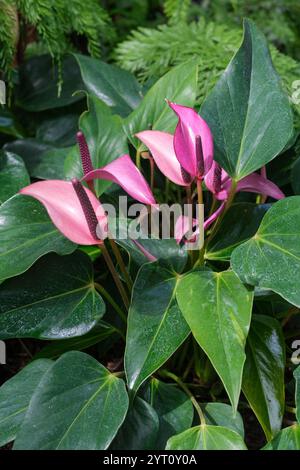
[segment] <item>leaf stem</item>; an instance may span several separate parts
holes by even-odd
[[[226,213],[230,207],[233,201],[236,191],[237,186],[237,182],[236,181],[232,179],[232,182],[230,191],[225,207],[223,211],[219,216],[214,225],[205,243],[205,248],[207,247],[209,243],[213,238],[216,234]]]
[[[118,314],[119,316],[126,325],[127,322],[127,318],[125,314],[106,289],[103,286],[96,282],[94,282],[94,285],[97,291],[108,301]]]
[[[113,239],[109,238],[109,241],[113,252],[119,265],[127,285],[129,292],[131,292],[133,284],[132,280],[128,272],[125,264],[117,244],[116,243]]]
[[[128,311],[129,305],[129,300],[127,294],[123,285],[114,266],[113,262],[107,249],[104,243],[101,245],[99,245],[99,249],[100,248],[104,258],[112,276],[121,296],[121,297],[126,308]]]
[[[162,377],[164,377],[169,378],[178,384],[182,389],[189,397],[194,406],[198,414],[200,421],[201,425],[205,425],[206,423],[204,415],[201,408],[199,404],[194,396],[188,388],[182,381],[180,378],[171,372],[164,370],[159,372]]]

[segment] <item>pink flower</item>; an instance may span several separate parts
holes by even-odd
[[[275,199],[283,199],[285,196],[278,186],[260,174],[256,173],[247,176],[238,182],[236,191],[253,192],[253,193],[264,194]],[[227,173],[222,169],[218,163],[214,161],[209,171],[204,178],[207,187],[214,195],[217,199],[223,201],[227,199],[231,188],[231,179]]]
[[[87,245],[99,245],[106,236],[107,222],[107,217],[100,203],[93,193],[88,189],[83,187],[78,180],[72,180],[72,182],[57,180],[49,180],[34,183],[20,190],[21,194],[30,196],[40,201],[46,209],[53,223],[64,236],[76,244]]]
[[[93,170],[84,175],[83,180],[89,182],[98,178],[115,182],[120,186],[131,196],[143,204],[152,205],[156,204],[154,197],[148,184],[139,170],[134,164],[131,159],[130,156],[125,154],[103,167],[102,168]]]
[[[202,179],[209,170],[213,161],[213,140],[211,132],[206,122],[191,108],[175,104],[168,101],[169,105],[178,116],[178,123],[174,135],[164,132],[151,130],[139,132],[136,136],[148,147],[159,169],[165,176],[176,184],[188,187],[195,178]]]

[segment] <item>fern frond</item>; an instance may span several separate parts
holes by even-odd
[[[5,78],[10,85],[11,83],[11,75],[13,67],[13,63],[15,54],[15,50],[19,35],[18,24],[17,12],[13,0],[0,0],[0,72],[1,78]]]
[[[133,31],[128,39],[117,46],[114,56],[119,65],[129,71],[136,73],[140,80],[144,81],[154,76],[159,77],[165,73],[173,66],[184,62],[194,57],[199,63],[198,102],[201,103],[206,95],[212,88],[239,46],[242,38],[242,32],[240,28],[235,28],[222,24],[207,22],[202,18],[198,22],[182,23],[175,25],[162,25],[155,29],[143,28]],[[275,47],[271,46],[271,53],[275,66],[282,78],[286,88],[291,96],[293,82],[300,77],[300,64],[290,57],[279,52]],[[296,105],[296,108],[300,115],[300,105]]]
[[[188,17],[188,13],[190,8],[191,2],[191,0],[165,0],[164,3],[164,12],[167,18],[168,18],[169,24],[175,24],[179,22],[186,21],[187,21]]]

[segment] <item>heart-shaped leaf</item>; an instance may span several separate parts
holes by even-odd
[[[101,320],[96,325],[92,330],[83,336],[66,339],[52,341],[37,353],[34,357],[34,359],[47,358],[51,359],[55,359],[62,355],[63,353],[74,350],[79,351],[86,349],[96,344],[98,345],[108,339],[112,343],[113,339],[113,335],[117,335],[115,328]]]
[[[274,204],[270,210],[266,213],[256,234],[248,241],[235,249],[232,255],[231,262],[233,269],[243,282],[263,288],[270,289],[279,294],[288,301],[293,304],[300,306],[300,294],[298,278],[296,274],[300,269],[300,247],[299,243],[300,225],[300,196],[295,196],[283,199]]]
[[[244,351],[251,318],[253,294],[243,285],[232,271],[227,271],[218,273],[209,271],[195,271],[185,276],[180,280],[176,295],[180,309],[196,340],[208,356],[212,364],[219,375],[229,396],[232,406],[236,411],[240,393],[243,368],[246,356]]]
[[[95,289],[93,281],[93,268],[89,257],[82,252],[78,251],[71,255],[63,257],[54,254],[50,254],[42,258],[26,273],[13,279],[8,280],[0,285],[0,339],[23,337],[32,337],[44,339],[58,339],[84,335],[89,331],[105,313],[105,304]]]
[[[174,436],[169,439],[166,448],[168,450],[246,450],[245,444],[241,436],[237,433],[224,427],[207,425],[200,425],[189,429],[180,434]]]
[[[53,251],[61,255],[72,253],[76,249],[75,245],[64,237],[54,226],[50,220],[46,211],[40,203],[34,199],[26,196],[17,195],[4,203],[0,208],[0,282],[4,280],[22,273],[28,269],[35,261],[45,254]]]
[[[187,429],[192,425],[194,413],[193,405],[189,397],[179,389],[176,385],[168,384],[153,378],[150,382],[145,393],[145,397],[156,411],[159,418],[159,429],[154,447],[152,449],[164,450],[169,437],[182,432]]]
[[[205,418],[206,424],[210,425],[226,427],[238,433],[244,440],[244,428],[243,421],[241,416],[237,411],[235,414],[231,406],[224,403],[211,402],[213,403],[200,404]]]
[[[300,450],[300,424],[295,424],[295,425],[285,428],[276,435],[274,439],[265,446],[262,450]]]
[[[234,178],[238,180],[260,168],[278,155],[284,148],[293,135],[293,117],[287,94],[284,92],[278,75],[273,67],[265,38],[252,21],[244,20],[244,36],[243,43],[201,108],[201,114],[208,123],[213,133],[216,159],[225,170]]]
[[[122,122],[120,117],[112,114],[110,108],[96,97],[89,94],[88,101],[89,110],[82,115],[80,119],[79,126],[84,134],[88,144],[94,168],[96,169],[104,166],[124,154],[128,153],[127,137],[122,127]],[[77,148],[69,154],[66,160],[64,170],[66,178],[78,177],[82,177],[82,165]],[[99,196],[111,183],[107,181],[97,179],[94,184]]]
[[[129,409],[124,422],[112,444],[111,448],[114,450],[152,450],[155,448],[155,444],[159,430],[159,419],[157,413],[151,405],[139,397],[135,397],[135,398]]]
[[[26,139],[20,139],[9,143],[4,146],[5,150],[16,153],[18,155],[22,158],[31,177],[41,179],[64,179],[64,168],[65,160],[72,147],[68,148],[63,148],[55,147],[49,143],[47,143],[31,138]]]
[[[18,434],[13,449],[38,450],[81,450],[97,450],[106,449],[110,444],[124,420],[128,407],[128,397],[123,381],[107,371],[97,360],[82,352],[68,352],[59,358],[43,377],[32,398],[21,428]]]
[[[125,367],[129,388],[136,391],[143,382],[173,354],[187,337],[190,331],[178,307],[175,294],[178,283],[178,277],[172,272],[164,268],[158,263],[151,263],[143,266],[140,270],[134,285],[132,301],[129,312],[128,321],[127,341],[125,355]]]
[[[82,96],[73,92],[84,89],[84,85],[81,79],[79,68],[76,63],[72,55],[68,55],[62,60],[61,77],[59,77],[59,73],[58,66],[53,63],[53,58],[49,55],[38,55],[29,59],[20,69],[20,84],[17,90],[17,103],[20,107],[29,111],[36,112],[65,106],[81,100]],[[61,93],[58,93],[58,84],[59,80],[62,82]]]
[[[246,241],[255,234],[264,215],[269,208],[268,204],[260,205],[244,202],[241,203],[233,204],[225,214],[220,229],[207,246],[207,251],[205,254],[205,258],[215,260],[220,260],[225,261],[229,260],[233,250],[240,244]]]
[[[124,116],[128,115],[131,111],[137,107],[142,97],[142,89],[135,77],[128,72],[114,65],[108,64],[100,60],[79,54],[74,54],[79,66],[84,84],[89,93],[105,103],[108,106],[112,108],[113,112]]]
[[[276,319],[262,315],[255,315],[252,321],[250,330],[247,341],[246,352],[246,359],[244,370],[242,386],[242,390],[256,415],[269,441],[276,433],[280,431],[283,417],[285,402],[284,377],[285,363],[285,346],[280,325]]]
[[[142,148],[142,144],[134,135],[138,132],[149,129],[170,132],[174,131],[177,122],[177,118],[175,114],[166,103],[165,98],[183,105],[192,107],[195,103],[197,91],[197,80],[198,64],[193,60],[175,67],[156,82],[147,93],[145,97],[137,108],[126,119],[124,125],[129,138],[136,148]]]
[[[23,369],[12,378],[5,382],[0,388],[0,447],[14,440],[22,423],[31,398],[40,381],[53,362],[47,359],[40,359],[31,363]]]
[[[23,187],[30,184],[30,179],[23,161],[20,157],[12,153],[4,151],[0,151],[0,205],[19,191]]]

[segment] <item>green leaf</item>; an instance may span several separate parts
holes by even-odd
[[[218,273],[209,271],[197,271],[186,275],[180,280],[176,295],[180,309],[196,340],[208,356],[213,366],[219,375],[227,392],[233,407],[236,411],[240,393],[243,368],[246,356],[244,350],[251,319],[253,295],[239,280],[233,272],[227,271]]]
[[[45,254],[53,251],[61,255],[72,253],[75,250],[76,246],[62,235],[51,222],[47,213],[43,206],[36,200],[27,196],[17,195],[4,203],[0,208],[0,282],[4,280],[22,273],[28,269],[35,261]]]
[[[119,379],[104,368],[97,360],[82,352],[68,352],[59,358],[43,377],[32,398],[22,426],[18,434],[13,449],[38,450],[46,449],[53,450],[101,450],[107,448],[116,434],[124,419],[128,408],[128,398],[123,380]]]
[[[174,436],[169,439],[166,448],[168,450],[246,450],[245,444],[241,436],[237,433],[224,427],[207,425],[200,425],[189,429],[180,434]]]
[[[119,68],[114,65],[108,64],[100,60],[79,54],[73,54],[79,65],[83,81],[89,93],[105,103],[108,106],[112,108],[113,112],[125,116],[129,114],[132,110],[136,108],[140,101],[142,96],[142,89],[134,76],[128,72]]]
[[[145,97],[137,108],[126,119],[124,123],[125,129],[133,145],[137,148],[142,148],[141,143],[134,136],[137,132],[148,129],[159,130],[170,132],[174,131],[178,118],[165,101],[166,98],[184,105],[192,107],[195,103],[197,91],[197,84],[198,64],[193,60],[175,67],[156,82],[147,93]]]
[[[295,395],[296,409],[296,414],[298,422],[300,423],[300,366],[296,368],[293,373],[295,379],[296,385]]]
[[[0,339],[23,337],[31,337],[43,339],[59,339],[80,336],[88,332],[105,313],[105,304],[95,289],[93,277],[93,267],[89,257],[82,252],[78,251],[71,255],[63,257],[54,254],[50,254],[42,258],[26,273],[13,279],[8,280],[0,285]]]
[[[266,164],[278,155],[284,148],[293,135],[293,118],[288,96],[283,90],[279,77],[273,66],[265,39],[263,35],[251,20],[244,20],[244,36],[243,43],[212,91],[208,96],[201,109],[201,114],[208,123],[213,133],[216,159],[225,170],[235,179],[239,180]]]
[[[41,123],[37,129],[36,134],[36,139],[43,142],[60,147],[67,147],[76,144],[76,133],[78,129],[78,115],[73,113],[66,113],[61,116],[57,116],[53,118],[46,119]]]
[[[176,385],[168,384],[153,378],[150,383],[144,396],[156,411],[159,418],[159,433],[158,431],[154,449],[164,450],[168,439],[175,434],[181,433],[192,425],[194,413],[193,405],[189,397],[179,389]]]
[[[300,196],[293,196],[281,200],[275,203],[270,210],[266,213],[256,234],[248,241],[235,249],[232,255],[231,260],[232,268],[243,282],[249,284],[272,290],[280,295],[290,303],[300,306],[300,292],[298,278],[296,274],[300,269],[300,246],[299,242],[300,226]]]
[[[264,215],[269,208],[268,204],[260,205],[244,202],[241,203],[233,204],[225,214],[225,215],[220,228],[217,233],[210,242],[207,247],[207,251],[205,254],[205,259],[228,261],[234,249],[237,246],[250,238],[255,234]]]
[[[293,165],[291,171],[291,183],[295,194],[300,194],[300,158],[298,158]]]
[[[210,403],[202,404],[201,407],[205,417],[206,424],[210,425],[226,427],[237,433],[244,439],[244,428],[243,421],[241,416],[237,411],[235,414],[231,406],[223,403],[212,402],[214,403]]]
[[[295,425],[285,428],[275,436],[275,438],[265,446],[262,450],[300,450],[300,424],[295,424]]]
[[[81,116],[79,125],[86,138],[91,155],[94,168],[100,168],[124,154],[129,153],[126,135],[122,127],[122,122],[119,116],[112,115],[110,108],[96,97],[89,95],[88,100],[89,110]],[[67,178],[78,177],[82,177],[82,167],[78,149],[70,153],[67,158],[65,164],[65,175]],[[112,183],[99,179],[94,181],[98,196]]]
[[[86,349],[109,338],[112,342],[112,335],[116,335],[116,331],[114,327],[100,320],[92,330],[83,336],[60,340],[53,341],[46,346],[34,356],[34,359],[47,358],[51,359],[55,359],[62,355],[63,353],[74,350],[79,351]]]
[[[83,96],[79,94],[73,94],[78,90],[84,89],[84,85],[81,78],[79,69],[72,55],[68,55],[62,62],[61,78],[59,75],[58,66],[53,64],[53,60],[50,55],[43,55],[30,58],[21,68],[20,73],[20,84],[17,91],[17,102],[18,106],[29,111],[35,112],[47,110],[55,108],[64,107],[80,100]],[[59,95],[58,82],[62,82],[61,92]]]
[[[284,412],[285,402],[284,377],[285,363],[285,346],[280,325],[276,319],[261,315],[254,315],[252,321],[246,348],[246,362],[244,368],[242,387],[243,392],[261,425],[268,440],[272,439],[275,434],[280,431]]]
[[[182,272],[187,262],[188,257],[188,253],[186,249],[177,244],[175,239],[168,239],[142,238],[138,240],[139,245],[145,249],[150,254],[159,260],[162,265],[171,270],[174,270],[179,273]],[[143,253],[138,245],[135,244],[128,236],[127,226],[128,220],[122,219],[117,219],[119,226],[119,233],[122,237],[117,238],[117,243],[125,249],[135,264],[139,267],[150,261]]]
[[[175,352],[189,334],[189,329],[178,307],[175,297],[178,280],[177,275],[164,268],[158,263],[151,263],[143,266],[140,270],[134,285],[132,300],[129,312],[126,349],[125,354],[125,369],[129,388],[135,390]]]
[[[8,110],[1,107],[0,110],[0,133],[1,133],[13,136],[13,137],[18,138],[22,137],[23,133],[23,131],[15,120],[15,116],[9,111]]]
[[[159,421],[157,413],[151,405],[139,397],[135,397],[134,401],[129,408],[126,418],[111,446],[112,450],[154,450],[159,428]]]
[[[8,199],[15,194],[23,187],[30,184],[30,179],[26,169],[24,163],[20,157],[10,152],[0,151],[0,205]]]
[[[5,145],[5,150],[18,154],[24,161],[27,169],[31,177],[41,179],[63,179],[64,175],[64,166],[65,160],[70,148],[63,148],[55,147],[47,143],[39,141],[35,139],[27,138],[29,139],[19,139]]]
[[[3,384],[0,389],[0,447],[14,440],[22,423],[31,398],[35,390],[46,372],[53,363],[51,360],[45,359],[41,359],[31,363],[10,379]]]

